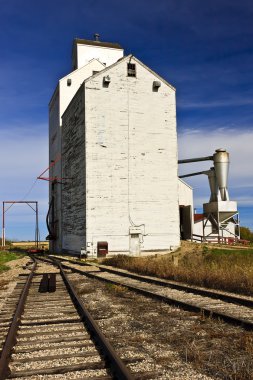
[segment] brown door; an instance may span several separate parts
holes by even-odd
[[[191,239],[192,235],[192,214],[191,207],[190,205],[188,206],[180,206],[180,230],[181,238],[182,240],[186,240]]]

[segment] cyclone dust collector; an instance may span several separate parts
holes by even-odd
[[[211,195],[208,203],[203,204],[203,211],[205,218],[203,225],[203,241],[208,240],[208,238],[216,238],[219,242],[223,242],[227,231],[236,240],[240,238],[239,227],[239,216],[237,208],[237,202],[229,200],[228,185],[229,159],[229,153],[224,149],[217,149],[213,155],[213,156],[202,157],[177,161],[179,164],[195,162],[201,161],[212,160],[214,165],[210,170],[192,173],[180,176],[182,178],[203,174],[206,174],[208,177]],[[227,229],[230,222],[235,225],[234,233]],[[211,224],[212,230],[207,232],[208,220]]]

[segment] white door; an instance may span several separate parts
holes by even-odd
[[[130,254],[133,255],[139,255],[140,253],[140,235],[138,234],[130,234]]]

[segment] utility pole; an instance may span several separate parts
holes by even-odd
[[[5,237],[5,215],[8,210],[15,204],[26,204],[34,211],[36,215],[35,228],[35,242],[36,248],[38,248],[39,240],[39,232],[38,213],[38,201],[3,201],[2,216],[2,248],[5,247],[6,242]],[[10,205],[6,210],[5,208],[5,203],[10,204]],[[35,203],[35,207],[33,206]]]
[[[2,248],[5,247],[5,220],[4,216],[5,212],[5,202],[3,202],[2,215]]]

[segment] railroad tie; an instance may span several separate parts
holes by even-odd
[[[55,292],[56,290],[56,275],[55,273],[51,273],[49,276],[48,283],[48,292]]]
[[[52,274],[44,273],[40,282],[39,289],[38,291],[41,293],[51,292],[55,292],[56,290],[56,274],[54,273],[50,273]]]
[[[44,293],[48,291],[48,275],[46,272],[45,275],[44,273],[40,282],[39,289],[40,294],[41,293]]]

